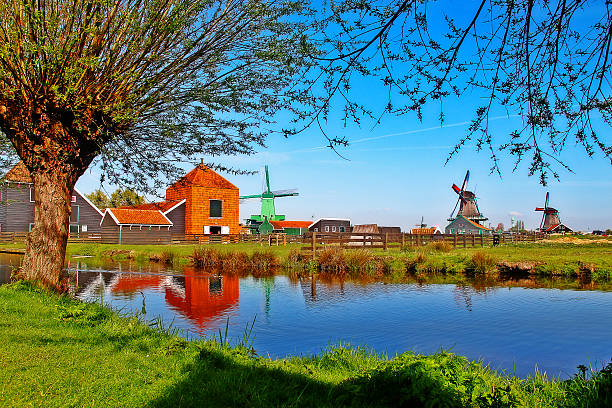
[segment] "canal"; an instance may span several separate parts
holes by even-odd
[[[430,283],[408,279],[396,283],[346,281],[281,274],[264,278],[204,272],[190,267],[172,269],[154,263],[114,262],[89,266],[86,260],[71,260],[69,267],[72,294],[85,301],[102,302],[124,313],[141,312],[144,306],[147,320],[159,317],[184,333],[186,337],[216,336],[228,326],[229,337],[235,340],[254,322],[252,335],[253,345],[259,355],[275,357],[316,353],[331,345],[344,344],[367,347],[378,353],[392,355],[410,350],[420,353],[433,353],[442,348],[488,364],[494,369],[525,378],[537,371],[564,378],[573,375],[580,363],[600,370],[612,356],[612,293],[596,285],[569,285],[564,281],[524,279],[520,280],[495,280],[467,279],[460,283]],[[0,255],[0,282],[8,282],[11,268],[19,265],[19,256]]]

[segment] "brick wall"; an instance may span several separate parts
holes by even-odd
[[[239,221],[239,193],[238,189],[225,189],[193,185],[171,185],[166,191],[166,200],[186,199],[185,208],[185,234],[202,234],[204,231],[204,226],[229,226],[229,234],[237,234],[240,232]],[[209,199],[222,200],[222,218],[209,218]]]

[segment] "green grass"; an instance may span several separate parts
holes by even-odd
[[[425,356],[408,352],[392,358],[380,357],[364,349],[336,346],[316,355],[274,360],[257,356],[249,350],[248,335],[240,345],[232,347],[227,341],[185,341],[175,333],[154,323],[142,324],[143,317],[123,317],[97,304],[85,304],[67,297],[62,297],[28,283],[20,282],[0,287],[0,336],[2,340],[0,388],[0,406],[91,407],[109,406],[136,407],[232,407],[236,406],[271,407],[407,406],[456,407],[588,407],[609,406],[612,402],[612,366],[598,373],[580,373],[566,382],[539,376],[523,380],[493,372],[477,363],[446,352]]]
[[[322,270],[355,276],[361,275],[379,277],[391,275],[399,277],[404,270],[410,273],[427,274],[494,273],[510,269],[519,262],[521,268],[527,268],[531,274],[545,276],[587,277],[597,282],[606,282],[612,280],[612,241],[603,240],[595,241],[584,238],[576,239],[580,244],[564,242],[563,237],[548,242],[506,244],[495,247],[458,248],[452,249],[433,244],[423,247],[407,247],[403,250],[395,249],[387,251],[358,249],[345,251],[341,254],[334,246],[318,251],[317,261],[313,262],[310,255],[298,253],[303,244],[289,244],[285,246],[269,246],[256,243],[214,244],[202,246],[223,254],[244,253],[251,257],[255,254],[264,252],[278,258],[278,263],[312,272]],[[151,259],[170,259],[175,266],[190,264],[192,255],[199,245],[126,245],[77,243],[68,245],[67,256],[91,256],[101,261],[108,259],[120,260],[131,259],[145,263]],[[0,248],[23,248],[17,244],[1,244]]]

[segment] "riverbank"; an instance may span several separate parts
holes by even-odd
[[[443,352],[428,356],[407,353],[391,358],[381,358],[362,349],[334,348],[318,355],[275,360],[259,357],[250,350],[248,335],[229,348],[228,341],[185,341],[170,329],[165,329],[149,316],[146,324],[142,323],[146,315],[122,317],[98,304],[86,304],[67,297],[62,297],[24,282],[0,286],[0,336],[3,340],[3,351],[0,355],[0,406],[185,406],[256,406],[449,406],[584,407],[609,406],[612,401],[612,366],[598,373],[578,374],[566,382],[540,376],[523,380],[495,373],[462,357]]]
[[[423,275],[443,274],[454,275],[475,273],[484,274],[502,274],[518,276],[559,276],[597,282],[607,282],[612,280],[612,240],[596,238],[557,237],[551,240],[533,243],[518,243],[482,248],[455,248],[443,243],[434,243],[420,247],[407,247],[402,250],[358,249],[343,250],[333,245],[318,251],[315,258],[310,251],[301,251],[302,244],[271,246],[252,243],[197,245],[122,245],[75,243],[67,245],[67,258],[90,257],[88,263],[94,263],[98,260],[133,260],[139,262],[153,261],[176,266],[193,265],[214,268],[221,268],[226,272],[233,270],[268,270],[281,265],[298,272],[308,274],[321,272],[340,276],[377,278],[386,277],[398,278],[406,274]],[[23,249],[19,246],[3,244],[0,249]]]

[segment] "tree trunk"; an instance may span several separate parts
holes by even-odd
[[[71,211],[71,197],[76,177],[65,173],[63,166],[58,166],[45,172],[31,174],[34,183],[35,217],[35,226],[28,235],[26,251],[21,270],[22,276],[26,279],[39,282],[62,291],[67,290],[67,280],[62,274],[65,257],[68,232],[69,219]]]

